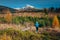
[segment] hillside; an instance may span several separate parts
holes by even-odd
[[[18,10],[8,7],[0,5],[0,13],[3,11],[1,10],[8,9],[13,13],[17,11],[18,11]]]

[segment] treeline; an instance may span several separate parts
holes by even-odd
[[[29,11],[30,10],[20,11],[21,12],[45,12],[50,13],[48,12],[60,13],[60,7],[57,8],[51,7],[50,8],[46,8],[38,9],[33,10],[35,9],[32,9]]]
[[[45,8],[34,11],[36,10],[31,11],[33,12],[48,12],[46,13],[53,12],[60,13],[60,7],[58,8],[51,7],[49,8]],[[27,12],[29,12],[28,10]]]
[[[55,12],[60,13],[60,8],[56,8],[52,7],[47,10],[50,12]]]

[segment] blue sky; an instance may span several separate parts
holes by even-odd
[[[60,7],[60,0],[0,0],[0,5],[1,5],[13,8],[21,8],[25,6],[26,6],[26,4],[32,5],[33,6],[37,8],[43,8],[56,7]]]

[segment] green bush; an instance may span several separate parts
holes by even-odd
[[[5,22],[7,21],[3,18],[5,17],[0,17],[0,22]]]
[[[37,17],[30,17],[32,16],[28,17],[21,17],[23,16],[19,17],[21,16],[17,16],[12,18],[12,23],[19,24],[24,24],[24,22],[33,22],[35,24],[36,21],[38,21],[40,25],[40,27],[45,26],[51,26],[52,24],[52,19],[48,17],[39,18]],[[6,21],[5,22],[4,18],[0,18],[0,21],[5,23]]]

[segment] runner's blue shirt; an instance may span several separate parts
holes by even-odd
[[[39,27],[39,23],[37,21],[35,24],[36,27]]]

